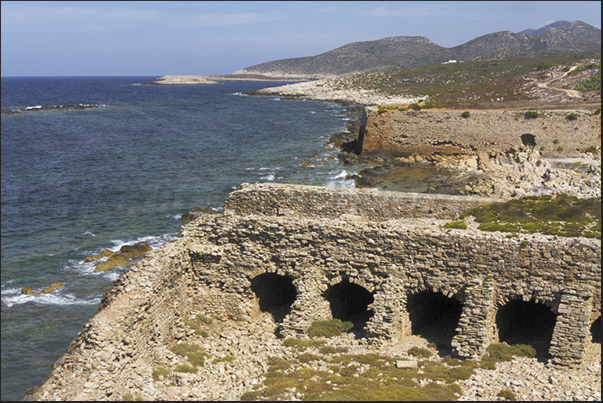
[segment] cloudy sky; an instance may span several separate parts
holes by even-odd
[[[530,28],[536,29],[559,20],[579,20],[601,28],[601,1],[407,1],[323,1],[307,2],[287,1],[267,2],[245,1],[193,1],[71,1],[1,1],[1,76],[87,76],[126,75],[157,76],[169,74],[227,74],[242,68],[272,60],[317,55],[351,42],[368,41],[391,36],[425,36],[440,46],[453,47],[485,34],[505,30],[517,32]]]

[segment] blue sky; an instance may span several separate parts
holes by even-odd
[[[468,1],[399,1],[393,2],[371,1],[264,2],[246,1],[239,2],[119,1],[42,1],[1,1],[1,76],[61,76],[203,74],[227,74],[242,68],[272,60],[316,55],[353,42],[374,40],[391,36],[426,36],[439,46],[452,47],[484,34],[506,30],[517,32],[530,28],[539,28],[558,20],[579,21],[601,28],[601,1]]]

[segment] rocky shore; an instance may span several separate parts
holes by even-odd
[[[252,95],[269,96],[278,96],[291,99],[306,99],[338,102],[344,104],[381,105],[381,106],[392,105],[401,105],[416,102],[421,98],[414,96],[386,96],[370,90],[340,88],[337,80],[331,79],[321,79],[321,80],[291,84],[246,92],[246,94]]]
[[[240,74],[236,75],[170,75],[162,76],[147,85],[206,85],[217,84],[228,81],[270,81],[274,82],[283,81],[304,81],[308,79],[302,77],[272,76],[267,76],[256,74]]]

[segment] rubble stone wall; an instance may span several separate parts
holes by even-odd
[[[100,309],[70,346],[45,385],[28,393],[28,398],[53,400],[122,399],[120,391],[129,390],[132,394],[153,395],[143,388],[153,384],[148,368],[164,365],[166,348],[193,331],[184,324],[191,314],[202,313],[216,320],[245,321],[259,309],[258,298],[252,289],[252,280],[263,273],[274,273],[291,278],[297,295],[281,323],[282,335],[298,335],[308,329],[313,321],[332,318],[325,292],[332,286],[343,282],[356,284],[371,292],[374,300],[368,307],[374,314],[366,323],[368,336],[376,340],[394,338],[410,334],[410,322],[406,306],[409,295],[425,290],[439,292],[462,303],[462,312],[452,343],[455,354],[463,358],[479,357],[496,337],[495,314],[506,302],[518,299],[544,304],[557,315],[550,351],[555,364],[579,366],[590,341],[589,327],[601,314],[601,244],[597,239],[549,237],[533,234],[510,239],[501,233],[483,233],[441,228],[443,220],[402,218],[372,221],[345,214],[337,218],[320,217],[312,207],[309,217],[302,214],[275,215],[256,214],[258,201],[264,189],[259,189],[255,197],[233,198],[237,203],[227,204],[223,214],[207,214],[184,226],[181,239],[154,250],[120,277],[103,299]],[[297,198],[290,205],[313,202],[311,197],[297,199],[300,194],[320,193],[316,200],[322,203],[324,189],[291,187],[289,192]],[[367,206],[375,202],[375,193],[356,191],[359,200],[366,196]],[[349,198],[349,192],[331,192],[330,198]],[[345,201],[331,200],[331,206]]]

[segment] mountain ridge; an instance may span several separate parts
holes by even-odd
[[[601,30],[580,21],[558,21],[537,29],[529,29],[516,33],[509,31],[500,31],[480,36],[458,46],[446,48],[432,42],[429,38],[422,36],[394,36],[372,41],[353,42],[323,53],[313,56],[283,59],[262,63],[236,71],[231,75],[250,74],[260,74],[268,76],[291,76],[307,78],[325,78],[357,73],[366,73],[404,69],[442,63],[452,60],[464,61],[491,56],[503,59],[505,54],[523,52],[527,55],[542,52],[572,53],[601,51]]]

